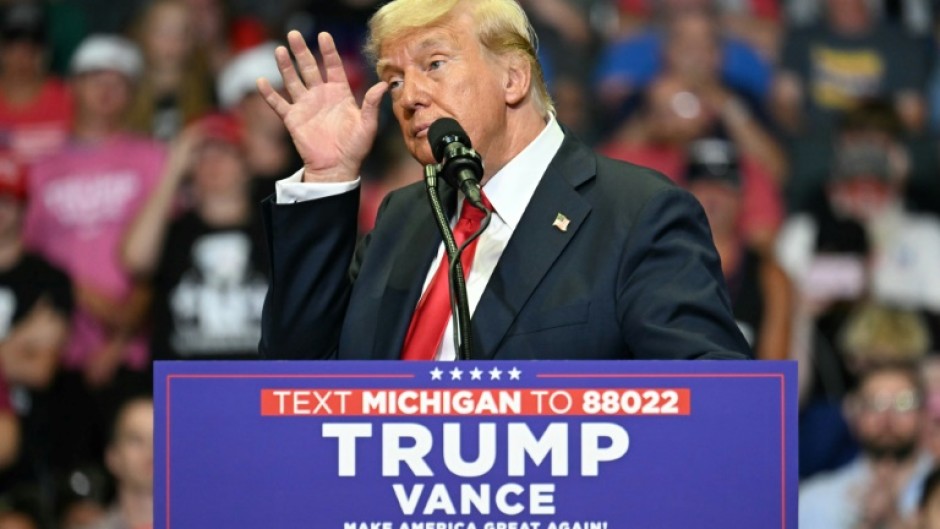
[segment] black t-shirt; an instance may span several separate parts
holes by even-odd
[[[261,326],[261,310],[268,283],[268,273],[262,229],[256,220],[239,226],[221,227],[208,226],[195,212],[188,212],[170,224],[165,241],[161,259],[154,278],[154,292],[152,354],[154,359],[191,359],[256,358]]]
[[[795,73],[803,80],[810,120],[813,125],[831,127],[835,124],[833,119],[862,100],[890,97],[902,91],[922,91],[925,85],[925,72],[929,68],[927,50],[921,42],[906,35],[897,27],[881,25],[864,34],[845,36],[833,33],[823,23],[809,28],[797,30],[787,35],[781,59],[781,68]]]
[[[68,319],[74,306],[71,282],[66,274],[35,254],[25,253],[11,269],[0,271],[0,341],[8,336],[12,329],[26,317],[41,300]],[[14,484],[37,479],[40,469],[47,468],[49,457],[51,418],[50,405],[52,396],[49,390],[38,391],[20,387],[12,387],[10,395],[14,409],[20,419],[22,441],[19,457],[16,463],[0,473],[0,491]]]
[[[28,314],[41,299],[45,299],[51,307],[67,317],[71,312],[74,304],[70,280],[66,274],[37,255],[25,253],[16,265],[6,271],[0,271],[0,339],[6,337],[15,325]]]

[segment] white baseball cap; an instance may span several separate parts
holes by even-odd
[[[143,68],[143,58],[136,44],[125,38],[114,35],[99,34],[90,36],[83,40],[72,56],[70,70],[73,75],[103,70],[110,71],[116,71],[133,80],[139,76]]]
[[[220,105],[225,109],[230,109],[236,105],[247,95],[257,90],[256,83],[258,78],[263,77],[267,79],[275,89],[279,89],[284,85],[276,61],[274,53],[278,44],[270,41],[258,45],[239,54],[232,59],[219,74],[217,84],[217,93]]]

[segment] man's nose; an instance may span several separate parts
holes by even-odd
[[[427,79],[419,73],[414,73],[405,77],[403,81],[402,90],[402,102],[405,107],[412,110],[429,104],[429,93]]]

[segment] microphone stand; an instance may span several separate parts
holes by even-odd
[[[441,166],[432,164],[425,166],[425,184],[433,215],[444,242],[450,265],[449,279],[451,311],[454,322],[454,344],[458,359],[465,360],[471,360],[472,345],[469,304],[463,267],[459,260],[459,253],[449,221],[441,204],[438,192],[438,173]],[[467,203],[464,207],[472,207]]]

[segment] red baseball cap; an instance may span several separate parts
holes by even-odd
[[[220,113],[213,113],[201,118],[195,122],[195,126],[202,134],[205,140],[223,142],[239,148],[243,147],[243,137],[241,124],[235,117],[228,114]]]

